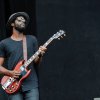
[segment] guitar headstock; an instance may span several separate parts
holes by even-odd
[[[60,30],[55,34],[54,34],[52,38],[55,39],[59,39],[64,37],[62,36],[66,36],[65,31],[61,30]]]

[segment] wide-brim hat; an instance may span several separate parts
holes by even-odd
[[[9,29],[11,27],[11,23],[19,16],[23,16],[26,20],[26,27],[28,24],[30,19],[28,14],[25,12],[19,12],[12,14],[9,18],[7,22],[7,28]]]

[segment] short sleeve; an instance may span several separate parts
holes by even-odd
[[[0,42],[0,57],[5,57],[3,58],[7,57],[5,55],[4,43],[2,42]]]

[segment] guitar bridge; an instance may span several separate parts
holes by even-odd
[[[15,80],[15,79],[10,77],[5,83],[6,84],[2,85],[2,87],[4,90],[8,88],[8,86],[12,84]]]

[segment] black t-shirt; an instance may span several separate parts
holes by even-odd
[[[11,38],[10,36],[9,38],[5,39],[0,42],[0,57],[2,57],[6,59],[5,66],[7,69],[12,70],[13,70],[19,61],[23,60],[23,44],[22,40],[20,41],[16,41],[12,39]],[[28,77],[28,78],[25,79],[22,84],[22,90],[25,91],[30,90],[30,89],[38,87],[38,80],[36,72],[34,66],[35,68],[34,63],[33,61],[28,67],[30,70],[31,68],[31,73]],[[27,47],[27,57],[28,59],[37,51],[38,47],[37,39],[33,36],[31,35],[26,35]]]

